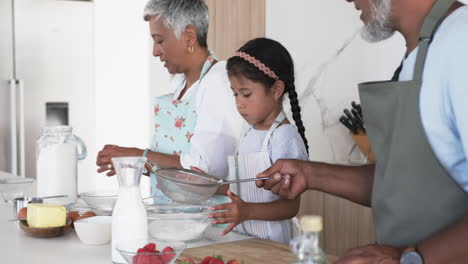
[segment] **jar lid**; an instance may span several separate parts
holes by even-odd
[[[322,231],[323,227],[323,223],[322,218],[321,216],[313,215],[308,215],[301,217],[300,222],[302,228],[304,232],[318,232]]]
[[[47,127],[42,127],[42,131],[40,131],[44,134],[51,133],[68,133],[72,132],[72,127],[70,126],[45,126]]]

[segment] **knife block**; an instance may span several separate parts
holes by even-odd
[[[356,134],[350,133],[350,135],[358,147],[362,154],[366,157],[368,161],[373,162],[371,163],[375,162],[375,156],[371,149],[371,147],[367,134],[362,132],[359,132],[359,134]]]

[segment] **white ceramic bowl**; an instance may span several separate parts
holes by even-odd
[[[112,227],[112,216],[95,216],[75,221],[74,224],[75,230],[79,238],[84,244],[91,245],[100,245],[107,244],[111,241]]]

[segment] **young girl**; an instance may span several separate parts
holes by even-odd
[[[234,56],[227,61],[227,68],[238,111],[249,124],[242,137],[236,155],[229,158],[230,179],[241,179],[252,178],[269,167],[278,159],[295,159],[308,160],[308,149],[294,83],[294,68],[292,59],[288,51],[279,43],[273,40],[264,38],[258,38],[248,42],[236,52]],[[254,182],[232,184],[226,193],[233,202],[212,207],[214,211],[224,211],[213,213],[210,217],[215,219],[213,224],[229,224],[222,234],[226,234],[235,228],[236,230],[250,235],[283,243],[288,243],[300,230],[292,219],[298,212],[300,204],[299,198],[292,200],[285,200],[267,190],[257,188]],[[297,126],[291,125],[283,112],[283,97],[288,92],[293,118]]]

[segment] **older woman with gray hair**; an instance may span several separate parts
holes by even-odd
[[[208,21],[208,9],[203,0],[151,0],[147,3],[144,13],[144,20],[149,22],[150,33],[153,40],[153,56],[158,57],[173,77],[170,86],[171,93],[162,96],[156,97],[154,103],[154,134],[151,147],[147,149],[127,148],[114,145],[106,145],[99,153],[97,157],[98,172],[108,171],[107,175],[111,176],[115,174],[111,161],[111,157],[128,156],[146,156],[148,160],[165,167],[175,167],[188,169],[195,167],[219,178],[224,178],[228,172],[227,157],[235,152],[242,127],[242,119],[237,112],[226,70],[226,62],[218,60],[213,52],[208,50],[207,43]],[[157,188],[156,177],[152,174],[152,195],[163,195]]]

